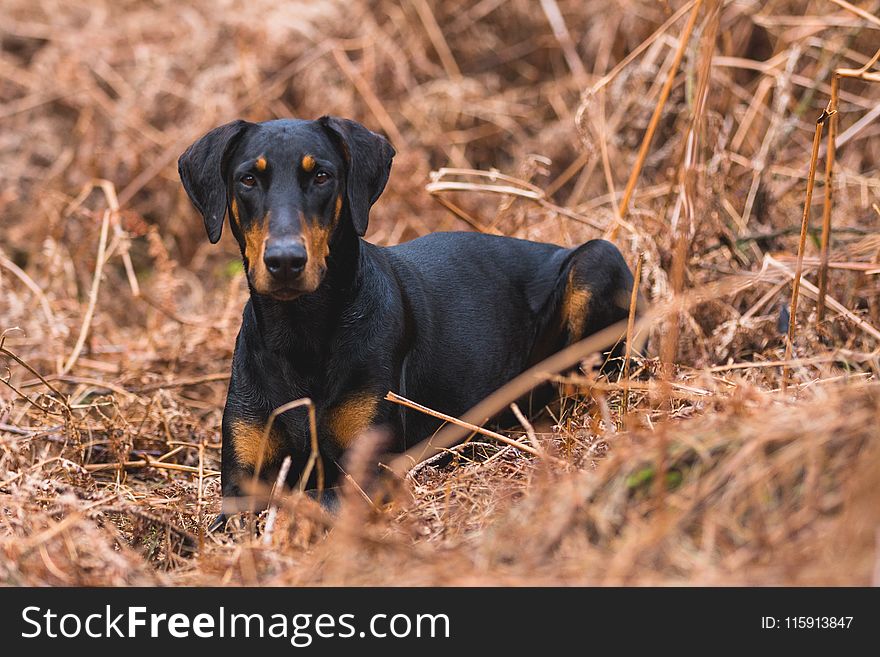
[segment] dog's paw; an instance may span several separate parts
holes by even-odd
[[[216,517],[211,523],[208,528],[208,531],[211,532],[224,531],[228,522],[229,518],[227,514],[220,512]]]
[[[331,514],[335,514],[339,511],[340,503],[338,492],[336,488],[329,488],[321,491],[315,490],[307,490],[306,493],[309,497],[319,502],[324,509]]]

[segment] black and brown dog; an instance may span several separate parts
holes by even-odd
[[[618,249],[609,242],[594,239],[576,248],[466,232],[437,233],[386,249],[364,241],[370,209],[385,188],[395,151],[385,138],[350,120],[326,116],[316,120],[277,120],[257,124],[239,120],[216,128],[194,143],[179,159],[179,172],[186,192],[203,217],[210,241],[218,242],[226,214],[243,257],[250,292],[236,344],[223,422],[222,474],[223,516],[240,508],[235,502],[258,463],[263,463],[260,476],[271,478],[286,455],[293,457],[288,482],[295,483],[302,475],[311,450],[307,408],[292,409],[278,416],[265,446],[262,437],[271,412],[285,403],[308,396],[315,404],[320,450],[329,487],[333,485],[341,455],[360,434],[370,427],[384,426],[399,451],[433,434],[440,421],[384,400],[390,390],[456,417],[525,369],[562,348],[627,316],[633,278]]]

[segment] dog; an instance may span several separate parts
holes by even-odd
[[[305,405],[279,414],[266,434],[272,410],[306,396],[313,402],[324,485],[331,488],[339,477],[341,456],[364,430],[382,428],[398,452],[432,435],[441,421],[385,400],[389,390],[452,416],[459,416],[516,375],[555,352],[627,317],[634,278],[619,250],[610,242],[595,239],[575,248],[470,232],[435,233],[389,248],[365,242],[370,210],[387,185],[395,150],[384,137],[351,120],[326,115],[316,120],[283,119],[259,123],[237,120],[210,131],[183,152],[177,164],[184,189],[202,217],[210,242],[218,242],[226,217],[241,251],[250,293],[235,346],[222,425],[222,509],[215,526],[240,509],[246,486],[256,476],[273,481],[285,456],[292,457],[287,483],[292,486],[308,471],[308,487],[316,486],[319,469],[311,467],[310,411]]]

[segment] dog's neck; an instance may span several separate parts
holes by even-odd
[[[259,334],[265,348],[272,352],[292,357],[303,364],[317,365],[325,361],[328,356],[328,337],[335,333],[339,325],[339,320],[349,301],[355,298],[360,283],[363,252],[360,239],[353,231],[345,231],[334,238],[327,260],[327,270],[321,283],[316,291],[289,301],[280,301],[258,293],[251,288],[251,303]]]

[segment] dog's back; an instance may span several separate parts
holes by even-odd
[[[450,415],[459,415],[537,361],[568,344],[625,317],[633,279],[617,248],[599,239],[573,249],[507,237],[458,232],[432,234],[394,247],[382,249],[401,285],[414,327],[400,382],[401,395],[430,401]],[[404,428],[408,445],[422,439],[437,427],[434,419],[407,412]]]

